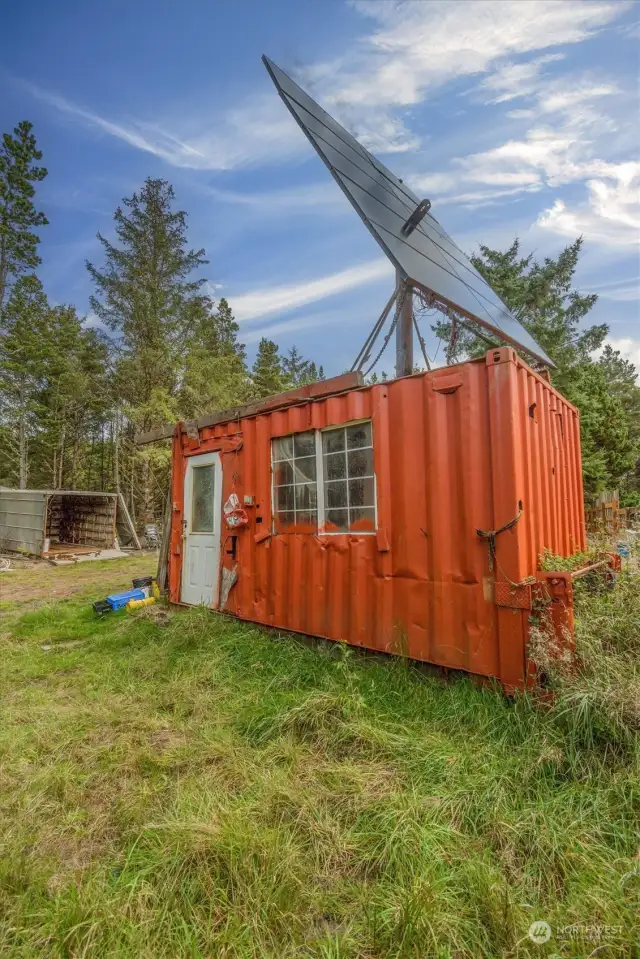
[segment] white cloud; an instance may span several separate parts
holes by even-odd
[[[555,124],[533,127],[519,139],[511,139],[489,150],[452,159],[449,170],[407,177],[413,189],[424,195],[436,195],[440,204],[457,203],[472,207],[490,203],[502,198],[583,182],[585,187],[585,198],[569,207],[561,197],[539,214],[536,225],[557,234],[572,237],[584,233],[590,241],[611,246],[634,246],[640,237],[640,163],[634,161],[615,163],[597,157],[593,140],[585,129],[592,121],[593,99],[614,93],[616,88],[611,85],[589,85],[580,81],[573,86],[567,84],[562,94],[547,88],[539,94],[546,105],[540,111],[558,112],[559,116]],[[596,144],[605,151],[607,138]]]
[[[582,293],[595,293],[601,298],[627,302],[640,301],[640,276],[627,277],[601,283],[597,283],[588,289],[583,289],[579,291]]]
[[[597,84],[586,81],[573,87],[568,86],[566,80],[552,84],[542,90],[538,100],[537,109],[543,113],[560,113],[570,111],[572,115],[574,123],[576,122],[576,109],[586,104],[590,104],[594,99],[605,96],[610,96],[618,92],[618,88],[614,84],[606,83]],[[580,116],[579,120],[584,121],[584,116]]]
[[[420,103],[426,90],[462,76],[485,72],[500,58],[582,41],[626,10],[629,4],[610,0],[563,0],[562,4],[543,0],[473,0],[439,0],[427,3],[397,2],[363,2],[353,3],[357,10],[377,21],[379,29],[361,42],[359,49],[351,51],[336,79],[336,102],[405,106]]]
[[[379,29],[365,37],[342,58],[293,71],[302,84],[310,88],[363,143],[379,153],[406,151],[417,147],[417,136],[407,128],[405,118],[396,111],[421,103],[430,91],[460,77],[482,74],[497,67],[497,73],[485,81],[490,89],[492,85],[497,99],[507,99],[514,86],[531,84],[544,64],[562,58],[562,54],[548,54],[526,64],[499,62],[507,57],[582,41],[623,13],[629,4],[624,0],[565,0],[561,3],[544,0],[434,0],[427,2],[387,2],[355,0],[353,7],[376,22]]]
[[[561,236],[574,237],[581,234],[586,235],[590,242],[617,247],[637,247],[640,241],[640,163],[626,163],[602,169],[603,178],[587,180],[588,197],[586,201],[570,208],[562,199],[557,199],[552,207],[546,209],[538,216],[537,225]]]
[[[535,109],[531,109],[521,108],[506,112],[506,116],[511,119],[530,119],[535,117],[536,113]]]
[[[85,329],[90,329],[95,328],[100,330],[104,330],[104,325],[97,315],[93,312],[89,312],[83,319],[82,324]]]
[[[207,131],[191,137],[186,134],[179,137],[158,125],[138,120],[121,121],[115,122],[68,99],[31,84],[26,84],[32,95],[64,114],[78,120],[85,126],[101,131],[121,140],[136,148],[154,155],[177,167],[212,170],[223,170],[235,168],[259,161],[268,161],[299,152],[304,144],[292,118],[279,102],[266,92],[218,116],[207,124]]]
[[[245,207],[255,212],[262,212],[272,214],[278,212],[294,213],[307,211],[311,208],[325,211],[329,207],[333,213],[336,208],[347,208],[342,194],[328,178],[322,182],[276,190],[257,192],[241,192],[222,189],[214,186],[202,187],[202,191],[223,203]]]
[[[545,55],[538,58],[520,63],[507,62],[499,65],[495,72],[488,77],[480,84],[480,88],[488,91],[490,98],[488,102],[497,103],[507,101],[533,93],[538,89],[542,66],[548,63],[565,59],[563,53]]]
[[[228,298],[236,319],[240,322],[248,322],[273,313],[285,313],[310,303],[316,302],[334,295],[387,277],[393,283],[393,269],[387,259],[376,259],[342,271],[305,282],[267,287]]]
[[[317,327],[321,325],[326,325],[327,319],[323,313],[318,315],[297,317],[292,319],[272,324],[242,333],[242,339],[245,344],[251,344],[257,342],[264,337],[273,337],[284,333],[285,335],[304,330]],[[335,315],[334,322],[339,321],[339,316]]]
[[[354,2],[355,9],[376,22],[376,29],[351,46],[344,56],[292,71],[369,147],[377,152],[398,152],[416,149],[418,138],[406,125],[407,117],[396,112],[421,102],[428,91],[464,76],[497,71],[485,80],[485,86],[499,100],[511,97],[515,89],[535,82],[542,66],[562,55],[551,52],[527,63],[501,63],[502,59],[582,41],[623,13],[628,7],[626,0],[525,0],[431,0],[427,2],[384,2]],[[158,123],[138,119],[114,120],[41,88],[30,86],[32,93],[58,110],[88,126],[125,141],[133,147],[154,154],[173,166],[200,169],[224,170],[286,157],[305,149],[304,140],[265,77],[259,93],[213,117],[201,105],[168,122]]]
[[[640,339],[636,339],[629,337],[614,337],[608,336],[604,342],[621,353],[624,358],[632,362],[636,368],[638,377],[640,377]]]

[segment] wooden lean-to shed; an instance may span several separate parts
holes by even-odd
[[[530,669],[527,652],[529,621],[540,581],[548,583],[547,596],[558,608],[559,639],[570,643],[572,591],[570,574],[539,573],[539,556],[546,549],[565,557],[586,547],[578,411],[508,347],[491,350],[481,359],[365,387],[360,374],[348,374],[174,428],[170,539],[168,545],[169,593],[172,603],[203,605],[249,620],[500,679],[508,689],[525,685]],[[160,431],[138,438],[142,442],[160,438]]]
[[[65,558],[116,550],[124,545],[139,549],[140,543],[121,494],[98,491],[10,489],[0,487],[0,550],[15,551],[46,558]]]

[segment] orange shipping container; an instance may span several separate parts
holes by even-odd
[[[340,390],[344,377],[266,403],[264,407],[209,426],[177,424],[173,442],[172,515],[169,561],[170,599],[176,603],[202,603],[265,625],[305,633],[500,679],[507,688],[523,687],[531,673],[527,657],[527,639],[539,556],[545,548],[565,556],[586,548],[578,411],[509,348],[498,348],[481,359],[383,383]]]

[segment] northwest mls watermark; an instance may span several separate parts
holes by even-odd
[[[546,944],[553,936],[556,940],[578,940],[596,943],[615,939],[621,936],[623,932],[623,927],[619,925],[603,924],[584,924],[576,923],[558,927],[553,930],[549,923],[543,920],[536,920],[529,925],[528,935],[532,942],[538,945]]]

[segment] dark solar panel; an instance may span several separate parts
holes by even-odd
[[[402,228],[421,201],[404,183],[395,176],[267,57],[262,58],[284,102],[369,230],[397,269],[409,279],[433,295],[442,304],[479,323],[502,339],[509,341],[546,364],[553,365],[552,361],[516,319],[435,218],[428,212],[409,235],[403,235]]]

